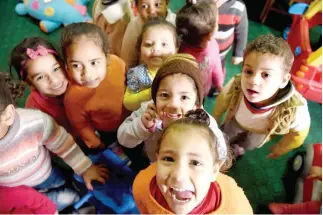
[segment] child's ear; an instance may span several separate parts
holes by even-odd
[[[282,82],[279,87],[281,89],[285,88],[289,81],[291,76],[290,73],[288,73],[284,75],[283,76]]]
[[[1,121],[7,126],[11,126],[13,124],[15,116],[15,107],[11,104],[9,105],[8,105],[1,115]]]

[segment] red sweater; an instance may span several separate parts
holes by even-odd
[[[53,98],[42,95],[37,91],[36,90],[32,90],[26,101],[25,108],[37,109],[53,117],[56,122],[56,123],[65,128],[68,133],[70,133],[76,140],[79,136],[76,130],[72,128],[72,127],[66,115],[64,105],[64,96],[54,97]]]
[[[46,196],[42,194],[30,187],[25,186],[11,187],[4,187],[0,186],[0,214],[52,214],[56,213],[56,207],[54,203]]]
[[[123,98],[126,87],[125,83],[126,79],[125,73],[125,64],[122,59],[114,55],[109,55],[108,60],[107,73],[105,78],[96,89],[92,89],[72,83],[65,94],[64,103],[67,116],[73,126],[80,134],[86,145],[90,148],[95,148],[99,146],[101,142],[97,135],[95,133],[96,130],[107,132],[117,132],[117,130],[126,117],[127,116],[127,112],[123,105]]]

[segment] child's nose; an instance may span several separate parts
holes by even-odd
[[[188,174],[188,169],[184,166],[186,165],[180,164],[175,164],[175,165],[171,173],[171,180],[173,180],[173,182],[184,182],[187,174]]]
[[[155,17],[157,13],[157,11],[155,7],[153,6],[149,8],[149,13],[151,17]]]
[[[52,85],[54,85],[58,83],[59,81],[59,79],[53,75],[49,77],[49,80]]]
[[[86,81],[87,80],[91,79],[92,74],[93,74],[91,70],[91,69],[88,68],[84,68],[83,73],[83,77]]]
[[[258,85],[260,80],[260,76],[256,74],[254,75],[252,75],[249,79],[249,84],[252,85]]]
[[[174,97],[170,99],[168,106],[171,107],[175,108],[179,107],[179,99],[175,97]]]

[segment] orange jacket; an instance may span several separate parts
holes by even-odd
[[[126,87],[125,82],[125,64],[121,59],[114,55],[109,55],[108,58],[107,73],[105,78],[96,89],[92,89],[74,84],[70,85],[65,95],[64,103],[67,116],[70,121],[72,126],[77,130],[84,141],[89,148],[97,148],[101,142],[95,133],[96,130],[115,133],[128,114],[123,105],[123,98]]]
[[[234,179],[226,175],[220,173],[217,178],[217,184],[219,185],[221,192],[221,201],[220,205],[216,210],[211,212],[210,214],[254,214],[250,204],[243,191],[237,184]],[[146,169],[139,173],[135,179],[133,186],[133,195],[136,202],[138,208],[141,214],[174,214],[173,212],[169,211],[161,206],[154,198],[151,194],[150,187],[151,180],[156,176],[156,170],[157,166],[155,162]]]

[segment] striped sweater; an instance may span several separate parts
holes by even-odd
[[[243,52],[245,47],[246,47],[248,35],[248,22],[247,11],[245,5],[242,0],[227,0],[218,8],[219,16],[218,31],[213,35],[219,44],[221,60],[225,59],[226,56],[234,43],[233,57],[243,57]]]
[[[84,173],[92,164],[89,158],[85,156],[81,150],[76,144],[70,134],[68,134],[64,128],[57,125],[51,117],[41,111],[29,109],[17,109],[13,125],[10,127],[6,136],[0,139],[0,186],[6,186],[10,187],[22,185],[32,186],[37,186],[46,180],[49,176],[52,168],[48,149],[61,157],[67,164],[71,166],[76,173],[80,175]]]

